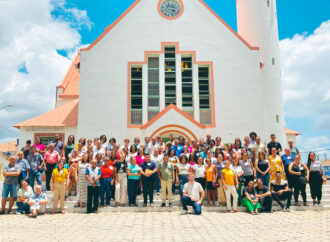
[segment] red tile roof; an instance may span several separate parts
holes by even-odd
[[[294,131],[290,129],[286,128],[286,135],[294,135],[298,136],[302,134],[296,131]]]
[[[0,153],[3,152],[16,152],[17,150],[17,142],[16,140],[14,141],[3,143],[0,144]]]
[[[56,108],[46,113],[45,113],[33,118],[14,125],[14,127],[18,128],[23,127],[56,127],[73,126],[77,126],[78,122],[78,107],[79,99],[76,99]]]
[[[71,97],[69,98],[75,97],[79,97],[79,82],[80,74],[78,69],[77,66],[80,62],[80,54],[78,54],[73,61],[70,67],[61,83],[57,88],[63,88],[63,92],[58,96],[62,98]]]

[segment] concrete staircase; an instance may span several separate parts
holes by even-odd
[[[172,207],[161,208],[161,196],[155,192],[154,195],[154,208],[149,207],[143,207],[143,198],[142,194],[137,196],[137,201],[138,207],[115,207],[115,202],[111,200],[111,204],[109,208],[100,208],[98,212],[173,212],[182,210],[179,193],[173,196]],[[310,194],[310,189],[308,184],[306,190],[307,195],[308,207],[302,206],[302,200],[301,196],[299,196],[299,200],[301,204],[301,206],[295,206],[294,200],[292,197],[292,204],[291,211],[311,211],[330,210],[330,182],[327,184],[323,185],[323,194],[322,199],[321,206],[312,206],[312,200]],[[74,206],[77,204],[75,195],[73,191],[72,196],[68,197],[69,201],[65,201],[64,207],[66,212],[73,213],[86,213],[86,207],[83,208]],[[206,198],[203,203],[204,204],[203,211],[214,212],[226,212],[227,210],[225,206],[219,206],[217,201],[215,206],[206,207],[206,203],[207,205]],[[46,192],[49,201],[46,207],[46,212],[51,212],[53,205],[53,193],[49,191]],[[281,210],[280,206],[273,200],[273,210]],[[240,207],[241,211],[246,211],[246,208]],[[16,205],[14,205],[13,211],[17,210],[16,209]],[[2,184],[0,184],[0,193],[2,189]],[[7,207],[8,209],[8,202]]]
[[[143,207],[143,198],[142,194],[137,196],[137,201],[138,207],[127,207],[129,206],[121,207],[114,207],[115,205],[114,201],[111,201],[111,204],[109,208],[102,208],[98,210],[101,212],[169,212],[178,211],[182,209],[179,194],[174,194],[172,204],[173,207],[169,208],[170,207],[162,208],[160,207],[162,203],[160,193],[158,196],[155,191],[154,196],[154,208],[149,207]],[[292,204],[291,211],[302,211],[313,210],[317,211],[324,210],[330,210],[330,184],[324,184],[323,187],[323,194],[322,199],[321,206],[312,206],[312,198],[311,200],[309,185],[306,189],[307,197],[307,201],[308,207],[302,206],[302,199],[300,195],[299,200],[301,206],[296,206],[293,197],[291,204]],[[203,206],[204,204],[203,211],[216,212],[226,212],[227,210],[226,206],[219,206],[219,202],[216,202],[216,206],[207,207],[206,199],[204,199]],[[80,213],[86,212],[86,208],[75,208],[74,203],[70,202],[66,202],[64,206],[68,206],[67,208],[67,212]],[[273,200],[273,210],[281,210],[281,207]],[[246,208],[240,207],[241,211],[246,211]],[[70,199],[75,199],[75,197],[70,197]]]

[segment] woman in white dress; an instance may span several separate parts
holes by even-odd
[[[78,202],[78,206],[83,207],[86,205],[87,201],[87,182],[85,174],[86,170],[89,166],[88,159],[88,154],[84,154],[81,161],[79,162],[78,169],[78,186],[77,184],[78,190],[77,198]]]

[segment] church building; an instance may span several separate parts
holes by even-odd
[[[286,143],[286,132],[282,91],[276,0],[236,0],[237,14],[237,33],[202,0],[136,0],[117,20],[107,27],[101,35],[86,48],[80,50],[61,83],[56,90],[56,107],[51,111],[15,125],[20,131],[21,147],[25,141],[39,136],[44,143],[58,132],[63,140],[70,135],[92,139],[103,134],[115,138],[121,143],[124,138],[166,136],[171,133],[177,136],[181,135],[191,141],[210,134],[214,137],[221,136],[224,143],[233,143],[236,137],[243,138],[253,130],[265,141],[269,142],[269,134],[274,133],[282,144]],[[300,134],[289,130],[291,137]]]

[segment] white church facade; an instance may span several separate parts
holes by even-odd
[[[15,125],[20,131],[20,140],[33,139],[37,136],[46,139],[58,132],[64,140],[71,134],[80,137],[92,138],[105,134],[109,137],[114,137],[121,143],[124,138],[166,136],[172,133],[183,136],[192,141],[209,134],[222,137],[224,143],[232,143],[236,137],[243,138],[253,130],[265,141],[269,141],[269,135],[275,132],[280,142],[286,143],[286,133],[282,92],[276,0],[237,0],[237,33],[227,24],[202,0],[137,0],[88,47],[80,51],[57,90],[56,108],[39,116]],[[291,131],[290,135],[294,137],[299,134]]]

